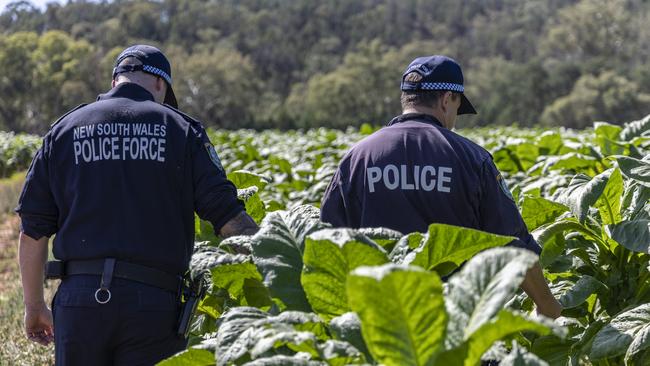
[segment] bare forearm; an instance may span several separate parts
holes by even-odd
[[[24,301],[26,308],[33,308],[42,306],[45,304],[43,292],[44,268],[47,258],[48,238],[46,237],[36,240],[21,232],[19,240],[19,263],[24,296]]]
[[[244,210],[242,212],[226,223],[220,230],[219,235],[225,238],[228,237],[238,235],[252,235],[256,233],[259,229],[258,225],[255,222]]]
[[[551,292],[545,279],[540,265],[537,262],[527,273],[521,287],[535,303],[537,305],[538,313],[554,319],[560,316],[561,306]]]

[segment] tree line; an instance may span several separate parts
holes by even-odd
[[[650,2],[641,0],[343,0],[322,1],[302,0],[222,0],[100,1],[70,0],[66,4],[50,3],[42,11],[27,1],[11,2],[0,14],[0,130],[43,133],[58,116],[80,103],[88,103],[110,88],[110,76],[114,59],[125,46],[144,42],[160,47],[171,59],[175,90],[181,109],[201,120],[205,125],[223,128],[305,128],[321,126],[343,128],[363,123],[382,124],[399,112],[399,82],[402,71],[413,57],[441,53],[456,58],[464,68],[466,93],[480,112],[478,116],[461,117],[460,126],[516,123],[521,126],[561,126],[581,128],[598,119],[618,124],[650,114]]]

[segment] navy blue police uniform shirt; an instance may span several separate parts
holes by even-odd
[[[506,184],[494,164],[491,156],[485,149],[465,138],[445,128],[433,117],[422,114],[406,114],[394,118],[387,126],[354,145],[342,160],[325,193],[321,208],[321,219],[337,227],[386,227],[403,233],[426,232],[430,223],[441,223],[477,229],[497,234],[514,236],[520,238],[511,245],[522,247],[539,254],[541,249],[529,233]]]
[[[169,106],[156,103],[151,93],[134,83],[122,83],[99,97],[96,102],[73,110],[59,120],[44,137],[43,145],[33,160],[16,211],[21,215],[23,233],[35,239],[56,234],[52,253],[59,260],[91,259],[111,257],[160,269],[173,274],[182,274],[187,270],[193,249],[194,233],[194,213],[212,223],[216,232],[245,208],[237,198],[236,187],[227,179],[219,158],[200,123]]]

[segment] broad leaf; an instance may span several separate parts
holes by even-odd
[[[216,266],[211,269],[213,286],[226,289],[232,298],[239,301],[240,305],[248,305],[260,308],[266,307],[271,305],[271,300],[269,296],[268,291],[261,282],[262,278],[256,267],[253,263],[239,263],[235,264],[231,264]]]
[[[573,172],[588,171],[594,170],[597,167],[598,161],[595,157],[572,152],[559,156],[551,156],[546,158],[546,164],[542,172],[543,174],[547,174],[551,171],[556,170],[564,170]]]
[[[477,364],[480,360],[482,355],[491,347],[493,343],[510,335],[523,331],[530,331],[535,332],[541,335],[546,335],[553,332],[560,336],[564,336],[566,331],[562,328],[557,326],[550,320],[542,317],[538,319],[533,319],[522,313],[516,313],[506,310],[500,310],[489,322],[485,323],[478,329],[459,347],[447,351],[441,355],[440,364],[472,366]]]
[[[619,314],[611,320],[611,322],[598,332],[593,342],[589,357],[595,361],[600,359],[618,356],[626,354],[627,359],[650,345],[647,340],[650,330],[650,304],[644,304],[637,307]],[[631,346],[634,342],[634,348]]]
[[[258,193],[259,187],[253,186],[246,188],[237,190],[237,195],[240,200],[244,201],[245,205],[245,209],[248,214],[258,223],[263,219],[266,214],[266,209],[264,204],[260,198]]]
[[[365,358],[363,354],[352,345],[347,342],[335,340],[328,340],[323,343],[317,345],[320,357],[322,359],[326,360],[329,366],[343,366],[353,364],[365,364]]]
[[[393,252],[402,254],[390,258],[398,263],[416,265],[429,270],[435,270],[442,276],[446,275],[479,252],[486,249],[505,245],[518,238],[489,233],[473,229],[443,224],[430,224],[427,234],[414,233],[404,237],[398,242]]]
[[[556,297],[559,295],[558,301],[562,304],[563,308],[567,309],[576,307],[584,303],[590,296],[598,291],[607,290],[607,288],[603,283],[588,275],[582,275],[576,283],[570,282],[563,290],[558,293],[553,293]]]
[[[447,348],[453,348],[459,346],[475,332],[485,324],[492,321],[506,304],[515,295],[527,272],[537,261],[537,256],[526,250],[515,248],[496,248],[481,253],[473,258],[456,274],[451,277],[446,290],[445,305],[450,318],[447,341]]]
[[[254,261],[263,278],[264,285],[268,288],[273,298],[277,298],[287,309],[307,311],[311,310],[300,282],[300,276],[303,265],[302,257],[305,239],[309,234],[329,226],[319,220],[320,215],[319,210],[311,206],[300,206],[289,211],[275,211],[268,214],[265,218],[258,233],[252,237],[252,241]]]
[[[244,170],[237,170],[227,174],[228,179],[239,189],[247,188],[253,186],[257,187],[259,190],[263,190],[270,181],[270,179],[264,176],[250,171]]]
[[[437,275],[418,268],[391,264],[375,267],[360,267],[353,271],[348,278],[348,297],[351,308],[358,313],[362,323],[363,336],[374,359],[379,363],[387,365],[432,365],[442,347],[447,319],[442,294],[442,283]]]
[[[373,361],[362,336],[361,329],[361,322],[357,314],[353,312],[349,312],[331,320],[329,326],[335,338],[350,343],[357,349],[365,354],[368,361]]]
[[[529,231],[535,230],[535,229],[556,219],[560,215],[570,209],[566,206],[543,198],[526,195],[523,200],[521,208],[522,217]]]
[[[622,219],[621,206],[622,197],[624,192],[624,185],[623,178],[619,169],[617,167],[609,170],[611,173],[604,189],[596,204],[600,214],[602,223],[606,225],[619,223]]]
[[[348,274],[351,270],[363,265],[367,266],[384,264],[389,261],[384,250],[365,236],[352,229],[325,229],[312,234],[306,239],[303,259],[304,265],[301,281],[308,300],[313,310],[320,315],[323,319],[328,320],[349,311],[346,293],[346,282]]]
[[[576,175],[571,181],[568,187],[557,196],[557,201],[568,206],[573,214],[581,223],[585,221],[590,206],[594,206],[604,190],[610,175],[612,171],[607,171],[591,178],[583,174]]]
[[[251,256],[239,254],[232,254],[227,252],[222,249],[210,246],[205,246],[193,254],[190,261],[190,270],[192,278],[195,278],[208,272],[215,267],[231,264],[235,264],[251,262]]]
[[[646,131],[650,131],[650,114],[641,120],[636,121],[624,124],[624,127],[620,135],[623,141],[629,141],[644,134]]]
[[[626,221],[608,227],[609,232],[613,240],[631,251],[650,254],[650,220],[644,219],[645,220]]]
[[[529,352],[524,348],[518,345],[517,341],[513,341],[513,347],[511,353],[502,360],[499,365],[502,366],[548,366],[549,364],[545,361],[541,359],[534,354]]]
[[[253,361],[249,362],[243,364],[243,366],[327,366],[328,364],[324,362],[318,361],[314,361],[310,360],[308,354],[297,354],[293,356],[278,355],[257,359]]]
[[[641,160],[629,157],[623,156],[615,156],[619,167],[623,174],[627,177],[635,180],[647,187],[650,187],[650,161],[645,160]]]
[[[277,328],[271,328],[267,329],[262,329],[255,335],[256,343],[250,350],[250,354],[252,359],[273,355],[273,350],[283,347],[286,347],[295,352],[305,352],[317,357],[318,353],[316,346],[316,338],[313,333],[297,331],[289,328],[280,330]]]
[[[617,154],[622,154],[624,151],[624,146],[618,142],[622,127],[604,122],[596,122],[594,125],[594,132],[595,136],[594,140],[600,149],[601,154],[605,156]]]
[[[227,365],[236,361],[245,356],[250,348],[254,345],[248,342],[251,327],[256,320],[268,318],[268,314],[265,312],[256,308],[248,307],[236,307],[227,312],[220,318],[221,324],[218,331],[216,341],[217,365]]]
[[[160,366],[211,366],[215,364],[215,355],[210,351],[201,349],[189,348],[155,365]]]
[[[361,233],[366,236],[389,252],[391,251],[400,238],[404,236],[403,234],[397,231],[387,228],[380,227],[376,228],[361,228],[357,230]]]

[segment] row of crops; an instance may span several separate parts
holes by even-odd
[[[500,365],[649,365],[650,357],[650,117],[620,126],[600,122],[585,131],[500,128],[460,131],[489,150],[508,181],[528,228],[543,247],[541,256],[506,246],[513,238],[434,223],[426,233],[401,233],[381,228],[335,229],[319,221],[318,204],[337,164],[349,146],[373,131],[368,128],[343,132],[325,129],[287,132],[269,131],[210,131],[211,138],[250,215],[262,226],[256,236],[218,239],[207,222],[196,219],[197,244],[191,263],[192,277],[205,277],[210,284],[192,325],[189,349],[161,363],[168,365],[334,365],[365,364],[404,365],[478,365],[482,359],[500,361]],[[539,259],[552,290],[564,307],[561,319],[554,321],[535,315],[533,303],[519,288],[526,272]]]
[[[41,140],[38,136],[22,134],[15,134],[12,132],[6,132],[0,131],[0,178],[8,177],[15,173],[27,169],[35,152],[41,144]]]

